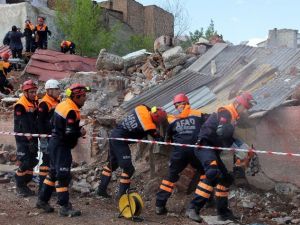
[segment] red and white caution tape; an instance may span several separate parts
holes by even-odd
[[[254,153],[265,154],[273,155],[290,156],[300,157],[300,154],[296,153],[280,152],[269,151],[254,149],[248,149],[221,147],[216,147],[199,145],[183,144],[167,142],[156,141],[152,140],[132,139],[128,138],[111,138],[97,137],[93,137],[93,139],[102,140],[113,140],[126,141],[140,143],[157,144],[161,145],[174,146],[184,147],[201,148],[211,149],[215,150],[219,150],[235,152],[235,151],[240,152]],[[43,134],[36,134],[24,133],[10,132],[0,131],[0,135],[18,136],[35,137],[51,137],[51,135]]]

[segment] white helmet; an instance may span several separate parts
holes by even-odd
[[[48,89],[55,89],[60,88],[60,84],[57,80],[51,79],[49,80],[45,83],[45,87],[46,91]]]

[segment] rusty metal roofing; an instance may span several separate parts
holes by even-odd
[[[0,46],[0,55],[1,57],[2,53],[6,53],[5,52],[9,53],[10,57],[12,55],[10,50],[9,47],[10,46],[4,45],[2,46]]]
[[[25,73],[31,74],[39,77],[39,80],[44,81],[52,78],[55,79],[62,79],[69,76],[73,73],[78,72],[85,72],[96,71],[96,59],[83,57],[76,55],[65,54],[63,53],[51,50],[39,50],[41,49],[35,51],[25,69],[24,72]]]
[[[241,45],[237,46],[220,46],[212,51],[209,51],[201,57],[191,66],[184,72],[161,85],[150,90],[146,93],[125,104],[125,110],[132,107],[139,103],[151,103],[154,105],[164,105],[171,113],[172,109],[171,99],[177,92],[184,92],[189,94],[196,93],[190,101],[193,108],[201,107],[202,111],[207,112],[212,112],[221,106],[230,103],[240,91],[250,91],[259,102],[251,111],[252,113],[271,110],[281,105],[291,94],[298,84],[300,84],[300,78],[298,74],[300,66],[300,49],[282,48],[257,48]],[[191,74],[191,68],[200,69],[195,74]],[[200,101],[205,104],[199,104]]]
[[[204,67],[221,52],[228,46],[222,43],[218,43],[209,49],[207,53],[203,55],[184,71],[165,82],[164,83],[154,87],[148,91],[138,96],[127,102],[123,103],[122,107],[127,111],[129,111],[135,107],[140,104],[146,104],[150,106],[155,105],[162,106],[168,103],[172,97],[176,94],[180,92],[188,93],[202,86],[207,84],[211,81],[217,78],[217,76],[211,76],[210,73],[204,74],[197,71]]]
[[[171,79],[167,82],[157,86],[142,94],[134,98],[130,102],[126,102],[121,106],[126,110],[130,110],[140,104],[145,104],[151,106],[157,105],[158,106],[162,106],[168,103],[176,93],[182,92],[186,93],[197,88],[207,84],[215,78],[215,77],[204,75],[198,72],[186,70],[179,74],[173,79]]]

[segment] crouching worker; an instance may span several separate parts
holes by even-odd
[[[186,214],[189,218],[197,222],[201,221],[199,214],[200,209],[205,205],[213,192],[215,187],[215,196],[218,216],[220,220],[236,220],[237,218],[229,208],[228,201],[229,187],[233,182],[233,177],[229,173],[220,156],[220,151],[212,149],[204,148],[199,149],[195,147],[194,151],[196,156],[200,161],[205,171],[206,178],[199,182],[194,198],[190,203],[189,207]],[[236,97],[236,98],[232,104],[219,108],[216,113],[211,114],[200,130],[198,138],[197,144],[205,146],[220,147],[229,147],[233,144],[234,140],[233,136],[236,124],[242,114],[252,107],[256,103],[253,99],[252,95],[246,92]]]
[[[0,61],[0,92],[6,95],[10,94],[13,90],[14,89],[12,85],[8,80],[7,78],[8,74],[11,70],[12,69],[12,65],[8,62],[10,56],[9,55],[6,51],[5,53],[2,53]]]
[[[174,97],[173,102],[174,106],[178,113],[174,115],[168,115],[168,119],[169,125],[167,131],[167,140],[173,142],[183,144],[195,144],[197,140],[200,128],[209,114],[202,114],[200,110],[191,109],[188,98],[185,94],[181,93]],[[195,169],[199,170],[200,174],[204,174],[204,169],[203,171],[200,161],[196,157],[194,153],[194,148],[188,147],[177,146],[173,146],[170,158],[169,169],[169,173],[167,178],[163,180],[160,186],[160,189],[156,196],[156,208],[155,212],[159,215],[165,214],[168,212],[166,206],[167,201],[171,195],[175,186],[175,182],[177,182],[179,178],[179,174],[190,164]]]
[[[61,43],[60,48],[61,46],[61,52],[64,53],[68,53],[66,52],[70,51],[70,54],[75,54],[75,44],[73,42],[69,41],[67,41],[63,40]]]
[[[160,124],[166,120],[167,114],[163,109],[155,107],[150,108],[144,105],[140,105],[135,108],[133,112],[126,116],[121,123],[119,123],[115,129],[113,129],[110,138],[124,138],[141,139],[145,137],[149,134],[156,140],[163,140],[157,130]],[[110,145],[108,163],[103,169],[100,179],[100,184],[97,191],[98,195],[106,198],[110,198],[110,195],[107,194],[107,187],[110,181],[113,170],[114,172],[119,166],[123,171],[120,180],[119,191],[116,198],[120,198],[129,189],[131,180],[130,179],[134,173],[135,169],[132,163],[131,156],[131,152],[129,146],[130,143],[128,142],[116,140],[109,140]]]
[[[32,179],[33,175],[33,169],[38,163],[37,157],[38,147],[38,138],[29,136],[15,136],[17,148],[17,159],[19,163],[19,167],[15,175],[17,196],[24,197],[31,196],[35,194],[27,185]],[[21,133],[37,134],[37,92],[38,86],[31,80],[26,80],[22,85],[22,90],[23,94],[17,102],[14,107],[14,132]]]
[[[86,134],[85,128],[79,126],[80,120],[80,109],[84,104],[86,100],[86,94],[90,89],[84,85],[78,84],[73,84],[66,91],[67,99],[57,105],[54,112],[52,126],[53,124],[52,135],[49,141],[48,148],[50,159],[50,169],[49,173],[45,179],[41,189],[36,207],[42,209],[46,212],[52,212],[55,210],[48,204],[54,188],[56,188],[58,203],[61,207],[58,215],[72,217],[81,215],[81,211],[73,209],[72,205],[69,201],[69,194],[68,187],[71,179],[70,168],[71,170],[72,156],[71,151],[77,144],[78,139]]]

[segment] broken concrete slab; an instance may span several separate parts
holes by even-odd
[[[122,57],[124,60],[124,66],[127,67],[131,67],[131,66],[143,63],[147,60],[147,56],[152,53],[147,52],[147,50],[145,49],[141,49],[141,50],[130,53]]]
[[[106,49],[102,49],[99,54],[96,62],[96,66],[97,70],[110,70],[110,71],[114,70],[119,71],[123,70],[124,66],[124,59],[121,57],[107,52]]]
[[[170,69],[176,67],[176,66],[184,64],[189,57],[188,56],[183,50],[181,46],[177,46],[175,47],[170,49],[163,53],[162,55],[164,62],[165,67],[166,69]]]
[[[163,35],[159,37],[154,41],[154,51],[160,53],[162,53],[166,51],[172,47],[173,45],[173,38],[170,36],[167,35]]]
[[[0,172],[14,172],[18,167],[14,165],[12,165],[0,164]]]

